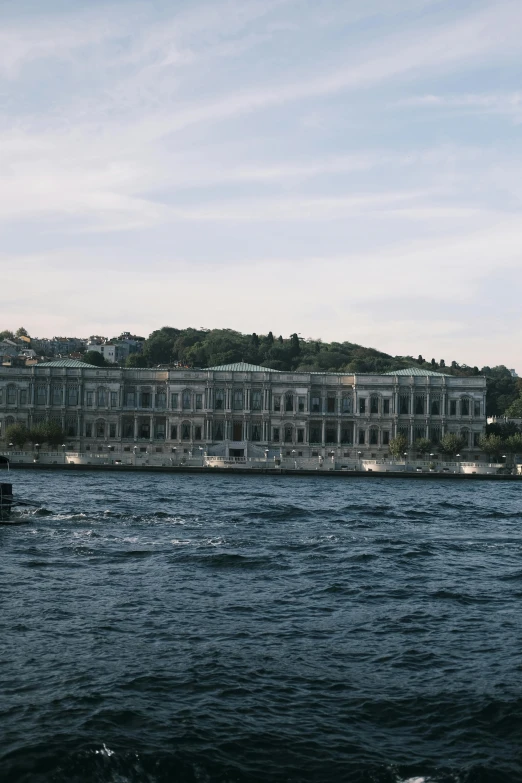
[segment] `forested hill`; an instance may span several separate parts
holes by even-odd
[[[513,378],[506,367],[469,367],[451,360],[406,356],[394,356],[347,341],[326,343],[319,340],[306,340],[295,334],[287,338],[275,336],[270,331],[267,335],[245,334],[229,329],[198,330],[164,327],[153,332],[144,343],[143,353],[130,356],[127,366],[149,366],[181,364],[185,366],[202,368],[242,361],[278,370],[296,371],[329,371],[355,373],[380,373],[414,366],[454,375],[464,376],[484,374],[488,377],[488,415],[500,415],[519,398],[522,388],[518,379]]]

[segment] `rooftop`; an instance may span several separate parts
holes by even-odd
[[[243,362],[239,362],[211,367],[205,369],[209,371],[245,372],[273,372],[278,373],[281,371],[273,369]]]
[[[382,374],[389,376],[393,375],[404,376],[423,376],[448,377],[446,374],[416,367],[401,369],[387,372]]]
[[[40,367],[49,368],[73,368],[78,369],[85,368],[96,369],[100,369],[100,367],[84,362],[80,360],[66,359],[60,359],[56,360],[53,360],[40,363],[36,365],[39,369]]]

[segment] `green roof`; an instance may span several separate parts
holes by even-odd
[[[60,359],[40,363],[33,366],[38,368],[42,367],[46,368],[50,368],[54,367],[59,368],[73,368],[78,369],[83,368],[100,369],[100,367],[84,362],[80,360],[66,359]]]
[[[234,363],[217,366],[206,368],[209,371],[243,372],[281,372],[278,370],[242,362]]]
[[[402,369],[387,372],[382,375],[415,376],[420,376],[424,377],[429,376],[442,377],[446,377],[448,376],[442,373],[424,369],[415,367],[410,368]]]

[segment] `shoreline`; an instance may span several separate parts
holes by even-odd
[[[75,472],[87,471],[102,472],[108,471],[124,473],[131,472],[198,474],[227,475],[262,475],[304,477],[346,478],[363,478],[374,479],[378,478],[432,480],[502,481],[522,481],[522,475],[504,474],[485,474],[402,471],[341,470],[323,469],[319,470],[274,468],[267,469],[261,468],[222,468],[191,466],[114,465],[98,464],[89,464],[21,463],[10,463],[10,471],[21,470],[41,470]],[[5,474],[10,472],[5,468]]]

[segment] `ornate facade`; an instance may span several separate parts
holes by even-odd
[[[302,457],[331,456],[369,458],[386,456],[390,440],[399,433],[404,434],[413,450],[416,441],[426,437],[435,445],[447,431],[463,435],[469,452],[477,451],[480,435],[484,432],[486,383],[483,377],[456,377],[414,368],[381,375],[328,373],[282,372],[240,363],[200,370],[126,369],[99,368],[66,359],[25,368],[0,367],[0,438],[5,439],[6,428],[17,421],[30,427],[50,419],[60,425],[66,436],[65,448],[79,452],[104,450],[191,453],[198,448],[208,454],[242,457],[251,454],[283,453]]]

